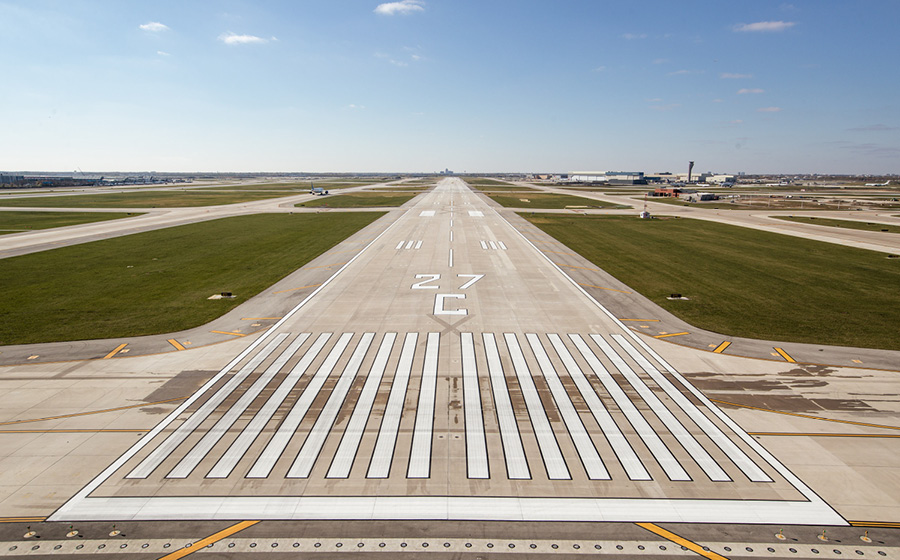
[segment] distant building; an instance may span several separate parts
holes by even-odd
[[[619,171],[588,171],[584,172],[570,172],[568,181],[571,183],[580,183],[595,184],[599,183],[613,185],[624,185],[647,184],[643,172]]]
[[[0,174],[0,185],[16,185],[20,184],[24,182],[24,176],[18,175],[6,175]]]

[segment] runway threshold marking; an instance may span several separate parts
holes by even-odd
[[[0,426],[13,425],[19,424],[75,417],[102,413],[149,406],[183,400],[189,397],[186,396],[147,403],[143,403],[107,409],[62,415],[32,419],[10,421],[4,422],[0,422]]]
[[[273,294],[277,294],[282,293],[294,291],[310,288],[313,288],[321,286],[321,284],[314,284],[316,285],[301,286],[301,287],[283,290],[281,290],[273,292]]]
[[[638,522],[636,525],[670,541],[686,548],[706,558],[713,560],[728,560],[728,559],[710,550],[706,550],[701,546],[694,542],[686,539],[653,523],[642,523]]]
[[[185,347],[175,339],[168,339],[167,342],[168,342],[179,351],[185,350]]]
[[[247,335],[243,333],[224,331],[212,330],[211,333],[221,334],[225,334],[235,336],[242,337],[247,336]]]
[[[713,353],[721,353],[731,345],[731,341],[724,341],[716,347],[713,351]]]
[[[599,286],[588,284],[579,283],[580,286],[598,289],[617,292],[621,293],[625,293],[629,294],[634,292],[622,290]],[[571,267],[574,268],[581,268],[579,267]],[[564,264],[559,266],[565,266]]]
[[[686,332],[670,333],[666,333],[654,336],[654,338],[665,338],[669,337],[685,335],[690,334],[689,332],[685,331]]]
[[[774,350],[789,363],[796,363],[796,360],[795,360],[781,348],[777,347],[774,347]]]
[[[202,539],[191,544],[177,551],[171,553],[160,558],[160,560],[175,560],[205,549],[208,545],[213,544],[219,541],[258,523],[259,520],[243,521],[229,527]]]
[[[108,359],[113,357],[123,349],[127,346],[127,343],[122,343],[113,350],[103,357],[102,359]]]
[[[756,410],[805,418],[824,421],[839,423],[894,430],[900,430],[900,427],[868,423],[837,419],[826,418],[803,414],[780,411],[772,409],[758,407],[713,399],[709,399],[715,403]]]

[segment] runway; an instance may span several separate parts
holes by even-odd
[[[446,179],[428,193],[227,365],[62,507],[50,520],[269,519],[620,521],[846,524],[831,508],[680,374],[648,340],[633,332],[571,280],[521,233],[457,179]]]

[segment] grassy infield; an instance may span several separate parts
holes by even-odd
[[[699,327],[725,334],[788,341],[900,349],[895,327],[900,315],[900,293],[891,287],[900,285],[900,262],[877,253],[721,224],[682,219],[642,220],[630,217],[522,216],[663,307]],[[382,215],[370,212],[291,215],[256,215],[217,220],[68,247],[3,260],[0,275],[5,297],[0,300],[0,344],[10,344],[128,336],[175,331],[202,324],[232,309]],[[128,193],[126,202],[117,195],[64,197],[66,204],[144,206],[153,199],[170,206],[202,205],[204,192]],[[415,194],[362,193],[320,199],[330,206],[400,205]],[[209,301],[208,295],[231,290],[237,298]],[[665,297],[674,291],[690,296],[690,301],[669,301]],[[540,207],[556,207],[552,200],[544,200]],[[225,203],[220,192],[213,204]],[[19,218],[18,226],[30,227]]]
[[[0,235],[27,231],[60,227],[123,218],[141,214],[105,212],[101,213],[93,212],[56,212],[34,211],[7,211],[0,213]]]
[[[900,350],[896,327],[900,315],[900,259],[889,259],[881,253],[722,224],[686,219],[643,220],[622,216],[522,216],[645,296],[691,324],[715,332],[753,338]],[[690,297],[689,301],[665,299],[673,292]]]

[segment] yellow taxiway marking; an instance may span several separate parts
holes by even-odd
[[[862,361],[857,359],[852,359],[851,361],[855,363],[860,364],[862,363]]]
[[[168,342],[179,351],[185,350],[185,347],[175,339],[168,339],[167,342]]]
[[[618,292],[621,293],[625,293],[629,294],[633,292],[604,287],[594,285],[579,283],[580,286],[592,288]],[[579,267],[571,267],[574,268],[581,268]],[[563,264],[559,266],[564,266]]]
[[[75,417],[117,411],[133,408],[144,407],[167,403],[186,399],[186,396],[176,398],[146,403],[131,405],[120,407],[77,413],[32,419],[19,420],[0,422],[0,426],[13,425],[24,423],[52,420]]]
[[[665,333],[654,336],[654,338],[663,338],[675,336],[686,335],[691,333],[684,331],[686,332],[670,333]]]
[[[0,430],[0,434],[35,433],[142,433],[149,430],[143,429],[50,429],[48,430]]]
[[[103,357],[102,359],[108,359],[113,357],[127,346],[127,343],[122,343],[113,350]]]
[[[721,353],[732,344],[731,343],[730,341],[724,341],[716,347],[713,351],[715,353]]]
[[[690,550],[706,558],[714,560],[728,560],[728,559],[714,552],[705,550],[699,545],[667,530],[653,523],[637,523],[635,524],[655,534]]]
[[[304,286],[296,288],[291,289],[281,290],[273,292],[273,294],[277,294],[282,293],[294,291],[310,288],[314,288],[319,286],[322,284],[316,284],[314,285]]]
[[[189,545],[177,551],[171,553],[160,558],[160,560],[175,560],[202,550],[207,546],[258,523],[258,519],[253,521],[243,521],[229,527],[200,540]]]
[[[894,522],[865,521],[856,521],[848,520],[848,522],[851,526],[862,527],[894,528],[900,528],[900,523]]]
[[[643,322],[660,322],[660,320],[658,319],[618,319],[621,321]]]
[[[209,331],[218,334],[224,334],[242,337],[246,336],[246,334],[235,332],[220,331],[216,330]]]
[[[0,523],[38,523],[42,522],[47,518],[43,517],[0,517]]]
[[[900,430],[900,427],[868,423],[837,419],[826,418],[803,414],[787,412],[747,405],[713,399],[709,399],[713,402],[726,405],[768,412],[799,417],[817,420],[839,423],[894,430]]]
[[[807,433],[791,432],[748,432],[748,435],[755,436],[785,436],[808,437],[848,437],[871,438],[900,438],[900,434],[865,434],[843,433],[819,433],[811,432]]]
[[[279,320],[283,317],[251,317],[247,318],[243,318],[240,320],[255,320],[253,321],[260,320]]]
[[[796,361],[788,354],[782,349],[774,346],[774,350],[783,358],[788,362],[792,363],[796,363]]]
[[[553,263],[560,267],[570,268],[577,269],[586,270],[595,272],[599,272],[600,270],[595,268],[591,268],[571,265],[564,264],[558,263]]]

